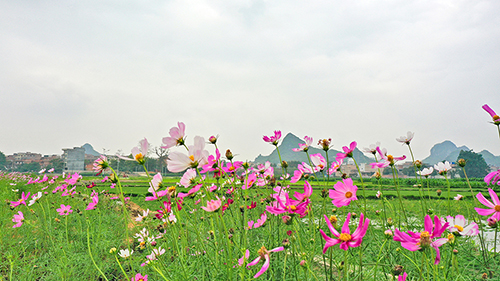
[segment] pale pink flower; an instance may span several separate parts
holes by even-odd
[[[458,215],[454,218],[451,216],[447,216],[446,219],[449,225],[448,230],[448,231],[453,233],[457,233],[461,236],[473,236],[478,235],[479,231],[478,225],[474,222],[469,223],[468,226],[466,220],[463,215]],[[444,219],[443,222],[444,224]]]
[[[305,152],[308,151],[309,148],[313,141],[313,138],[311,137],[305,136],[304,138],[305,142],[304,144],[300,143],[298,144],[299,146],[299,148],[292,148],[292,150],[296,152],[303,151]]]
[[[93,166],[94,173],[95,172],[97,172],[96,176],[100,175],[105,169],[109,167],[109,165],[107,157],[103,155],[100,155],[100,157],[94,161]]]
[[[283,251],[285,247],[280,247],[272,249],[273,250],[267,250],[263,245],[258,251],[259,257],[258,257],[247,265],[247,269],[249,266],[253,266],[257,264],[263,259],[264,259],[264,263],[262,267],[259,271],[253,278],[257,278],[265,272],[269,268],[270,262],[270,256],[269,256],[271,252],[276,252]]]
[[[42,192],[40,191],[37,193],[32,195],[31,199],[32,198],[29,202],[28,205],[29,206],[33,206],[31,205],[35,204],[36,201],[42,197]]]
[[[423,171],[417,171],[417,175],[418,173],[419,175],[427,177],[432,174],[434,170],[433,167],[428,167],[430,168],[425,168],[421,170]]]
[[[141,221],[149,215],[150,210],[148,208],[147,210],[143,210],[143,214],[141,216],[140,214],[136,217],[135,221],[141,222],[139,221]]]
[[[377,191],[376,196],[378,198],[380,198],[382,195],[383,194],[379,191]]]
[[[22,212],[20,211],[19,210],[17,215],[15,214],[12,220],[12,221],[16,223],[13,227],[14,228],[20,227],[23,223],[24,219],[24,216]]]
[[[93,190],[91,196],[91,198],[92,202],[87,206],[86,210],[91,210],[95,209],[99,201],[98,194],[95,190]]]
[[[188,191],[188,193],[178,193],[177,197],[182,198],[193,195],[194,194],[199,191],[200,187],[201,189],[202,184],[199,184],[195,186]]]
[[[377,152],[376,148],[380,146],[380,142],[376,142],[375,144],[370,144],[368,148],[364,148],[363,151],[369,153],[374,154],[374,156]]]
[[[144,275],[144,276],[139,273],[138,273],[133,277],[132,277],[131,281],[147,281],[148,279],[148,275]]]
[[[188,168],[200,168],[209,163],[207,159],[209,155],[208,151],[204,149],[205,147],[205,142],[203,138],[197,135],[194,140],[194,145],[188,147],[188,155],[178,152],[173,152],[169,155],[169,159],[167,161],[167,166],[168,170],[175,173],[184,171]]]
[[[358,227],[351,235],[349,227],[349,222],[351,217],[351,213],[348,213],[346,220],[344,223],[340,233],[333,227],[329,219],[326,215],[324,217],[326,221],[328,227],[330,231],[336,238],[332,238],[326,235],[323,230],[320,229],[320,233],[326,242],[322,253],[326,253],[327,249],[330,247],[340,243],[339,248],[346,251],[351,247],[356,247],[360,246],[368,228],[370,220],[368,219],[365,220],[363,213],[361,213]]]
[[[331,163],[331,166],[328,171],[329,175],[331,175],[341,168],[341,167],[343,163],[343,159],[338,159],[338,160]]]
[[[207,207],[203,206],[201,208],[206,211],[209,212],[213,212],[217,211],[220,207],[222,203],[222,201],[223,199],[224,201],[224,196],[221,200],[218,196],[216,198],[218,199],[214,200],[207,201]]]
[[[251,188],[253,184],[257,181],[257,175],[254,173],[250,173],[246,179],[245,177],[244,185],[243,183],[242,189],[246,189]]]
[[[307,164],[303,162],[302,164],[298,164],[298,169],[294,171],[294,175],[291,179],[290,181],[291,183],[295,183],[301,179],[305,174],[310,174],[314,173],[313,168]]]
[[[274,131],[274,136],[269,136],[271,137],[265,136],[263,136],[263,140],[266,142],[270,143],[276,146],[278,145],[279,140],[281,137],[281,131],[277,130],[278,131]]]
[[[195,180],[197,176],[197,174],[196,169],[191,168],[187,170],[186,171],[180,180],[180,184],[187,188],[192,184],[196,182]]]
[[[249,257],[249,251],[250,250],[246,249],[245,254],[239,259],[238,260],[238,266],[240,267],[244,265],[245,261],[247,261]]]
[[[50,169],[46,172],[53,173],[55,169],[53,168]]]
[[[436,215],[434,218],[434,225],[429,215],[426,215],[424,222],[424,231],[415,233],[411,231],[408,231],[408,234],[395,229],[394,241],[400,241],[402,247],[410,251],[416,251],[426,247],[433,247],[436,251],[436,258],[434,264],[438,264],[440,261],[440,254],[439,247],[447,243],[448,239],[446,238],[440,238],[442,234],[448,227],[449,223],[442,224],[440,219]],[[433,241],[434,237],[439,239]]]
[[[388,166],[392,166],[394,165],[396,161],[400,161],[406,159],[406,156],[404,155],[400,157],[395,157],[389,154],[387,154],[387,150],[386,149],[382,149],[379,147],[377,147],[377,151],[379,154],[381,158],[381,160],[379,163],[384,165],[383,167],[379,166],[376,165],[376,167],[382,168]],[[376,163],[371,163],[373,169],[373,164],[375,164]]]
[[[455,198],[453,199],[458,201],[463,199],[463,195],[457,194],[457,196],[453,197]]]
[[[140,146],[139,147],[135,147],[131,150],[132,156],[132,158],[125,157],[117,154],[117,157],[124,160],[131,161],[136,161],[140,164],[144,164],[145,162],[145,158],[148,152],[149,146],[149,144],[146,138],[145,138],[139,142]]]
[[[447,161],[444,162],[446,163],[440,162],[434,165],[434,167],[439,174],[443,175],[447,173],[448,171],[452,169],[452,168],[449,162]]]
[[[171,137],[164,137],[161,141],[166,145],[161,147],[163,148],[171,148],[171,147],[184,145],[185,141],[185,124],[181,122],[178,122],[178,127],[172,127],[169,132],[170,136]]]
[[[59,206],[61,207],[55,210],[60,214],[58,215],[68,215],[74,211],[72,209],[71,211],[71,206],[69,205],[66,206],[62,204]]]
[[[256,219],[258,220],[256,222],[252,221],[250,221],[246,224],[248,224],[248,229],[252,229],[257,228],[261,226],[266,222],[267,218],[267,214],[266,213],[262,213],[260,219]]]
[[[407,132],[407,136],[403,136],[395,139],[397,140],[397,141],[402,143],[405,144],[409,145],[414,136],[414,133],[409,131]]]
[[[334,190],[329,189],[329,197],[333,199],[332,202],[336,207],[348,206],[352,200],[358,200],[356,194],[358,187],[354,185],[351,178],[348,178],[338,182],[334,186]]]

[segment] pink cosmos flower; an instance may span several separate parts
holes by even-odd
[[[130,158],[122,156],[117,154],[117,157],[124,160],[131,161],[136,161],[141,165],[145,163],[145,158],[148,152],[149,146],[149,144],[146,138],[145,138],[139,142],[140,146],[141,147],[135,147],[131,150],[132,156],[134,158]]]
[[[199,184],[195,186],[188,191],[188,193],[178,193],[178,197],[181,198],[182,198],[193,195],[194,194],[199,191],[200,187],[201,189],[202,184]]]
[[[307,181],[305,181],[304,188],[304,193],[295,192],[294,195],[297,200],[301,202],[305,201],[312,195],[313,191],[313,190],[309,182]]]
[[[344,180],[337,182],[334,186],[334,190],[329,189],[329,197],[333,199],[332,202],[336,207],[348,206],[352,200],[358,200],[356,194],[358,187],[354,185],[351,177]]]
[[[201,208],[206,211],[209,212],[214,212],[218,210],[222,204],[222,200],[223,200],[224,200],[224,196],[221,200],[218,196],[216,198],[218,199],[214,200],[207,201],[207,207],[202,206]]]
[[[247,178],[246,178],[242,187],[244,190],[252,187],[252,186],[257,180],[257,175],[254,173],[250,173],[252,174],[249,174]]]
[[[184,145],[185,141],[185,124],[181,122],[178,122],[178,127],[172,127],[169,132],[170,136],[171,137],[164,137],[161,141],[166,145],[161,147],[167,149],[175,146],[179,146]]]
[[[305,136],[304,138],[305,142],[304,144],[300,143],[298,144],[299,146],[299,148],[292,148],[293,151],[297,152],[302,151],[307,152],[309,148],[313,141],[313,138],[311,137]]]
[[[337,171],[338,169],[339,171],[343,163],[343,159],[339,159],[331,163],[331,166],[328,171],[329,175],[331,175]]]
[[[95,209],[97,204],[98,204],[99,201],[98,194],[94,189],[93,191],[91,197],[92,202],[87,206],[86,210],[91,210]]]
[[[397,141],[402,143],[405,144],[409,145],[414,136],[414,133],[409,131],[408,130],[406,138],[405,136],[403,136],[395,139],[397,140]]]
[[[24,219],[24,216],[22,212],[20,211],[18,211],[18,214],[13,217],[12,221],[16,223],[13,227],[14,228],[20,227],[23,223]]]
[[[136,277],[132,277],[131,281],[147,281],[148,279],[148,275],[144,275],[144,276],[139,273],[138,273],[134,276]]]
[[[408,276],[406,272],[405,271],[403,275],[399,275],[398,277],[398,281],[405,281],[407,280],[407,276]]]
[[[498,197],[496,193],[490,188],[488,188],[488,191],[493,202],[493,203],[488,200],[480,193],[476,194],[477,199],[484,205],[490,209],[475,208],[475,209],[479,215],[485,216],[492,215],[490,218],[493,218],[500,222],[500,202]]]
[[[424,222],[424,231],[416,233],[408,230],[408,234],[395,229],[394,241],[400,241],[402,247],[410,251],[416,251],[426,247],[433,247],[436,251],[436,258],[434,264],[438,264],[440,261],[440,254],[439,247],[447,243],[448,239],[446,238],[440,238],[432,241],[432,239],[440,237],[444,231],[449,227],[449,223],[442,224],[440,219],[436,215],[434,218],[434,225],[429,215],[426,215]]]
[[[492,184],[496,184],[500,185],[500,170],[499,170],[492,172],[485,176],[484,180],[487,184],[488,185]]]
[[[327,225],[330,231],[336,238],[332,238],[326,235],[323,230],[320,229],[320,233],[326,242],[322,253],[326,253],[327,249],[330,247],[340,243],[339,248],[347,251],[349,247],[356,247],[360,246],[368,228],[370,220],[368,219],[364,219],[363,213],[361,213],[358,227],[351,235],[349,227],[349,222],[351,217],[351,213],[348,213],[346,220],[344,223],[340,233],[333,227],[328,217],[324,215]]]
[[[381,160],[382,161],[378,162],[384,165],[383,167],[379,166],[375,166],[381,168],[388,166],[392,166],[394,165],[396,161],[400,161],[406,159],[406,156],[404,155],[400,157],[395,157],[389,154],[387,154],[387,150],[386,149],[382,149],[379,147],[377,147],[377,151],[379,154],[381,158]],[[373,164],[375,164],[376,163],[371,163],[373,169]]]
[[[221,157],[221,155],[218,149],[216,149],[216,156],[210,155],[207,158],[207,164],[206,164],[201,168],[203,168],[202,173],[212,172],[217,171],[219,171],[221,164],[222,164],[220,159]]]
[[[357,144],[354,140],[350,145],[349,147],[345,146],[342,147],[342,148],[344,152],[342,154],[341,152],[337,154],[336,160],[338,161],[347,157],[352,157],[353,155],[353,153],[357,145]]]
[[[298,165],[298,169],[294,171],[294,175],[291,179],[290,181],[291,183],[295,183],[301,179],[305,174],[310,174],[314,173],[313,168],[307,164],[303,162],[303,163]]]
[[[319,153],[318,153],[310,156],[311,161],[314,166],[314,170],[317,172],[320,171],[320,172],[327,168],[327,162],[325,158]]]
[[[271,196],[277,200],[273,202],[272,201],[272,205],[266,207],[266,211],[275,215],[286,213],[293,214],[299,214],[301,218],[307,214],[308,210],[308,205],[310,202],[309,198],[304,201],[298,200],[294,200],[289,197],[288,191],[284,190],[279,186],[273,189],[277,192]]]
[[[227,162],[225,167],[224,165],[222,168],[227,174],[231,174],[235,172],[236,172],[236,170],[242,166],[243,162],[241,161],[236,161],[232,162]]]
[[[267,214],[266,213],[262,213],[260,219],[257,219],[257,222],[251,221],[248,222],[248,229],[252,229],[257,228],[261,226],[266,222],[267,218]]]
[[[457,233],[461,236],[474,236],[479,234],[479,230],[478,225],[474,222],[471,223],[467,225],[466,221],[463,215],[458,215],[454,218],[451,216],[447,216],[446,219],[449,225],[448,230],[449,232],[453,233]],[[444,219],[443,222],[444,224]]]
[[[55,169],[53,168],[50,169],[46,172],[53,173]]]
[[[463,195],[457,194],[457,196],[453,197],[455,198],[453,199],[458,201],[463,199]]]
[[[69,205],[66,206],[62,204],[59,206],[62,207],[55,210],[60,214],[58,215],[68,215],[74,211],[72,209],[71,211],[71,206]]]
[[[175,173],[184,171],[188,168],[200,168],[209,163],[207,159],[209,155],[208,151],[204,149],[205,147],[205,142],[203,138],[204,137],[196,136],[194,140],[194,145],[188,147],[188,155],[178,152],[172,152],[169,156],[169,160],[167,160],[167,166],[168,170]]]
[[[21,197],[22,198],[18,201],[12,201],[10,202],[10,206],[14,208],[22,204],[24,204],[26,207],[26,201],[30,196],[30,192],[28,192],[25,196],[25,192],[23,190]]]
[[[272,249],[273,250],[267,250],[263,245],[258,251],[259,257],[254,260],[247,265],[247,269],[249,266],[253,266],[257,264],[263,259],[264,259],[264,263],[262,267],[259,271],[253,278],[257,278],[265,272],[269,268],[270,262],[270,258],[269,256],[271,252],[276,252],[283,251],[285,247],[280,247]]]
[[[82,176],[80,174],[76,173],[72,174],[74,175],[68,174],[68,178],[65,180],[64,180],[67,184],[72,185],[76,184],[78,181],[78,180],[82,179]]]
[[[263,140],[266,142],[270,143],[276,146],[278,145],[279,140],[281,137],[281,131],[277,130],[278,131],[274,131],[274,136],[269,136],[271,137],[265,136],[263,136]]]
[[[109,165],[107,157],[103,155],[100,155],[100,157],[94,161],[93,166],[94,173],[95,172],[97,172],[96,176],[100,175],[105,169],[109,167]]]
[[[248,260],[249,256],[249,251],[250,250],[246,249],[245,254],[239,259],[238,260],[238,265],[239,267],[243,266],[246,260]]]
[[[487,104],[486,104],[482,106],[483,109],[489,113],[493,120],[493,123],[497,125],[500,124],[500,116],[495,113]]]

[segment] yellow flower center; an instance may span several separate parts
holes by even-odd
[[[353,193],[349,191],[345,193],[345,197],[347,198],[351,198],[353,194],[351,194]]]
[[[143,153],[139,153],[135,155],[135,160],[138,161],[142,160],[144,158],[142,154]]]
[[[347,242],[351,240],[351,235],[346,233],[341,233],[339,237],[340,240],[344,242]]]
[[[500,205],[497,205],[494,207],[495,211],[500,212]]]
[[[495,115],[492,117],[494,121],[498,119],[500,119],[500,116],[499,115]]]
[[[288,207],[293,211],[296,211],[297,209],[298,208],[294,205],[292,205]]]
[[[176,191],[176,187],[174,186],[170,186],[168,189],[169,192],[175,192]]]
[[[456,227],[458,231],[461,232],[465,229],[463,227],[458,225],[454,225],[455,229]]]
[[[232,165],[229,169],[230,171],[234,171],[235,169],[234,165],[233,167]]]
[[[258,253],[263,259],[266,254],[268,255],[269,253],[265,247],[263,245],[258,251]]]
[[[192,155],[190,155],[189,158],[191,161],[194,161],[194,156]]]
[[[391,155],[387,155],[387,158],[389,162],[392,162],[394,159],[395,158]]]
[[[421,246],[429,246],[431,243],[430,236],[429,232],[425,231],[422,231],[420,235],[420,240],[417,244]]]
[[[336,224],[338,220],[336,216],[335,215],[331,215],[333,216],[330,216],[329,220],[332,224]]]

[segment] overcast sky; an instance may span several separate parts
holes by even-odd
[[[273,131],[292,132],[299,137],[331,138],[336,150],[356,139],[361,149],[379,140],[393,155],[409,154],[407,148],[394,140],[408,131],[416,132],[412,147],[417,159],[425,158],[434,144],[451,139],[457,146],[466,145],[478,152],[485,148],[496,155],[500,155],[500,141],[496,127],[481,106],[486,103],[500,114],[500,1],[433,0],[423,1],[298,1],[285,0],[263,1],[102,1],[0,1],[0,150],[6,154],[27,151],[49,154],[61,154],[63,149],[90,143],[100,153],[104,148],[115,154],[120,149],[126,154],[145,136],[153,146],[161,146],[161,140],[178,121],[186,123],[187,143],[192,144],[194,136],[220,135],[219,147],[224,150],[230,148],[239,160],[252,160],[259,154],[268,155],[274,148],[261,140],[263,135],[271,135]]]

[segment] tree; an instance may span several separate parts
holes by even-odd
[[[2,170],[6,168],[4,167],[8,164],[7,163],[6,157],[4,153],[0,151],[0,170]]]
[[[62,173],[63,167],[64,167],[64,163],[61,158],[55,158],[51,160],[50,159],[50,164],[45,168],[48,170],[52,168],[54,168],[54,172],[57,173]]]
[[[466,160],[465,170],[469,178],[482,178],[486,176],[490,170],[489,167],[481,154],[476,153],[471,150],[467,151],[461,150],[457,160],[462,159]],[[462,169],[458,169],[461,178],[465,178],[464,173]]]
[[[168,159],[169,150],[165,148],[159,147],[155,147],[154,150],[155,153],[158,157],[158,165],[159,170],[163,175],[163,168],[166,163],[167,157]]]

